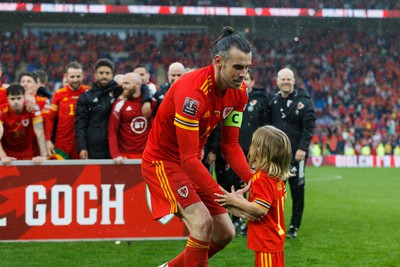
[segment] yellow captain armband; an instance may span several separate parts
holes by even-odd
[[[222,125],[225,126],[241,127],[243,116],[243,112],[236,111],[234,110],[223,120]]]

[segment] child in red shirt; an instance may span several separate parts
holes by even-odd
[[[246,187],[235,192],[234,187],[230,193],[220,187],[224,194],[214,194],[218,197],[215,201],[220,203],[221,206],[233,206],[249,213],[256,217],[262,215],[262,220],[249,221],[248,226],[248,248],[255,251],[255,267],[284,267],[284,247],[285,235],[284,206],[286,195],[286,191],[284,181],[291,177],[290,166],[291,149],[289,140],[284,132],[271,125],[258,128],[253,135],[248,157],[249,159],[249,166],[255,170],[253,177]],[[249,198],[248,200],[242,195],[249,190]]]

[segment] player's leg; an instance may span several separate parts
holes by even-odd
[[[190,234],[188,240],[186,247],[182,254],[184,261],[184,266],[208,266],[208,254],[210,241],[213,230],[213,221],[207,208],[202,202],[198,202],[186,207],[185,209],[179,207],[179,216],[185,224],[188,229]],[[179,265],[173,265],[175,261],[171,261],[169,266],[181,266]]]
[[[173,162],[159,161],[148,162],[142,158],[142,174],[151,193],[151,201],[153,218],[158,219],[170,213],[173,213],[181,218],[187,227],[190,233],[187,245],[184,251],[179,255],[168,263],[168,266],[172,266],[176,267],[181,266],[208,266],[208,252],[213,224],[210,213],[197,194],[195,187],[193,183],[179,165]]]
[[[213,229],[211,237],[210,246],[208,255],[210,259],[214,255],[220,251],[225,248],[226,245],[234,239],[235,235],[235,229],[233,224],[227,212],[223,214],[215,215],[212,216],[213,220]]]
[[[235,235],[235,230],[232,222],[225,208],[220,206],[217,202],[214,201],[215,198],[208,195],[203,192],[199,189],[197,192],[202,201],[209,211],[212,217],[213,221],[213,229],[210,242],[209,257],[210,258],[221,250],[231,241],[232,241]]]
[[[290,178],[289,181],[290,188],[292,199],[292,214],[291,218],[290,225],[287,236],[290,237],[297,237],[297,231],[300,227],[304,208],[304,196],[305,190],[304,167],[304,161],[294,163],[294,166],[297,168],[296,175]]]

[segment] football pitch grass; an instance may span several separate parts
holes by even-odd
[[[324,267],[358,267],[376,266],[389,267],[400,266],[400,168],[360,168],[308,167],[306,171],[306,194],[305,209],[302,225],[297,239],[287,239],[285,249],[285,261],[287,267],[319,266]],[[117,246],[114,241],[76,242],[42,242],[0,243],[0,266],[123,266],[146,267],[158,266],[183,251],[186,240],[162,241],[132,241],[130,246],[124,240]],[[253,252],[246,249],[246,237],[238,237],[223,250],[209,261],[209,267],[253,266]],[[287,222],[291,206],[290,192],[285,209]]]

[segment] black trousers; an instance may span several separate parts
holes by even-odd
[[[301,224],[302,217],[304,208],[305,184],[305,165],[306,159],[299,162],[292,162],[292,172],[295,172],[295,176],[290,177],[288,181],[289,183],[292,199],[292,213],[290,223],[290,225],[299,228]]]

